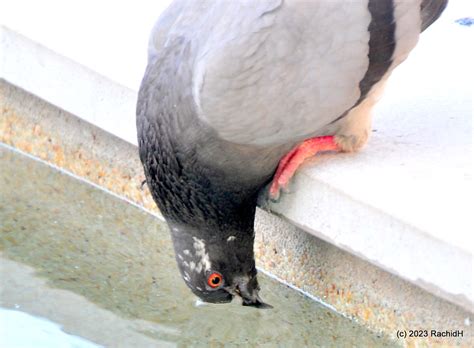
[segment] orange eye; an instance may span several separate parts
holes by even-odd
[[[216,288],[222,285],[223,279],[222,275],[221,274],[217,272],[213,272],[208,276],[207,281],[208,285],[212,288]]]

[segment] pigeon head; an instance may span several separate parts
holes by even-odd
[[[236,231],[232,234],[228,233],[213,233],[202,227],[198,229],[188,226],[177,226],[170,223],[177,264],[183,279],[192,292],[205,302],[214,303],[229,303],[235,297],[241,298],[243,306],[251,306],[259,308],[270,308],[271,306],[263,302],[259,296],[260,288],[257,279],[257,272],[253,252],[253,230],[251,235],[242,235],[242,231]]]

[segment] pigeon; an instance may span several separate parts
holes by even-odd
[[[169,226],[179,271],[189,289],[204,302],[227,303],[240,296],[243,305],[264,308],[272,307],[261,300],[254,254],[254,220],[259,192],[267,187],[268,198],[277,200],[300,165],[308,158],[322,151],[355,152],[365,144],[371,131],[372,108],[380,98],[383,88],[393,69],[405,60],[418,41],[419,35],[439,17],[447,4],[447,0],[334,0],[330,1],[268,0],[252,1],[176,0],[164,11],[153,28],[148,45],[148,62],[139,92],[137,104],[137,128],[140,158],[143,165],[146,181],[153,198]]]

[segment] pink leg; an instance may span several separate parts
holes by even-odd
[[[311,138],[306,140],[292,150],[280,160],[279,164],[270,187],[269,192],[270,199],[275,200],[279,199],[280,189],[286,187],[299,166],[308,158],[313,156],[320,152],[329,151],[341,151],[340,147],[335,142],[333,136],[325,136],[321,137]]]

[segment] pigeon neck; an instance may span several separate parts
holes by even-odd
[[[256,206],[259,187],[244,188],[235,185],[227,175],[216,175],[212,169],[208,168],[191,156],[181,160],[174,149],[167,150],[166,138],[161,136],[160,145],[150,141],[147,145],[153,147],[145,151],[141,151],[147,183],[155,201],[167,221],[182,224],[193,226],[197,228],[204,227],[214,229],[223,227],[234,230],[247,230],[253,227]]]

